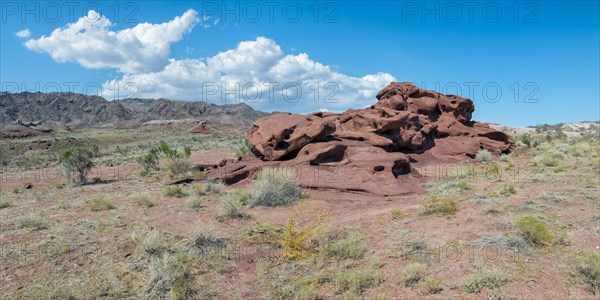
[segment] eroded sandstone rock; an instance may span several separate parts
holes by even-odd
[[[229,182],[239,182],[265,165],[294,167],[298,171],[297,182],[307,188],[322,189],[334,189],[382,195],[394,195],[417,191],[421,176],[411,168],[411,163],[446,162],[473,158],[481,148],[497,154],[510,152],[514,145],[512,139],[505,134],[491,128],[487,125],[471,121],[474,106],[472,100],[452,95],[443,95],[436,92],[422,89],[406,82],[393,82],[378,93],[376,104],[364,109],[350,109],[340,114],[325,113],[321,112],[304,115],[277,113],[257,120],[249,130],[247,136],[258,158],[244,158],[239,161],[231,161],[214,176]],[[335,181],[328,182],[314,175],[318,171]]]

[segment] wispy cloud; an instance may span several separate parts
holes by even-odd
[[[15,33],[16,36],[20,38],[29,38],[31,35],[31,33],[29,29],[24,29]]]

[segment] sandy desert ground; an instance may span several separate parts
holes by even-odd
[[[3,299],[210,299],[311,299],[328,298],[411,299],[420,298],[469,299],[598,299],[600,283],[600,145],[597,138],[597,127],[590,126],[568,136],[551,127],[517,134],[517,151],[501,157],[470,159],[460,163],[414,166],[426,179],[422,185],[424,192],[395,198],[305,189],[303,199],[281,207],[252,207],[243,201],[232,208],[226,197],[247,198],[257,187],[258,178],[233,186],[203,180],[204,174],[193,170],[171,175],[167,160],[161,159],[161,169],[144,172],[134,158],[160,139],[177,148],[192,146],[189,165],[212,163],[239,155],[242,137],[229,131],[197,136],[174,129],[166,132],[137,134],[131,130],[88,130],[16,140],[3,140],[3,153],[12,153],[3,160],[0,209],[0,285]],[[88,184],[73,187],[62,175],[52,147],[99,144]],[[195,182],[169,185],[176,178],[194,178]]]

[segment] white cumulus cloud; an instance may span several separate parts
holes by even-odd
[[[220,104],[245,102],[255,108],[267,111],[289,111],[305,113],[319,110],[337,112],[350,108],[364,107],[373,104],[377,91],[396,79],[388,73],[379,73],[358,77],[342,74],[329,66],[313,60],[306,53],[286,54],[274,40],[261,36],[254,40],[242,41],[233,49],[220,52],[210,57],[195,57],[184,59],[170,58],[170,44],[178,41],[197,24],[205,23],[209,20],[206,16],[200,20],[195,10],[190,10],[166,23],[158,24],[141,23],[134,27],[117,31],[110,31],[112,24],[109,19],[92,11],[74,23],[54,30],[50,35],[26,41],[25,46],[29,49],[48,53],[57,62],[75,62],[87,68],[97,69],[104,68],[116,69],[122,73],[119,77],[103,83],[102,96],[108,99],[131,97],[177,99],[181,100],[204,101]]]
[[[48,36],[43,36],[38,39],[31,39],[25,42],[25,46],[32,50],[48,53],[55,60],[59,62],[75,62],[87,68],[97,69],[104,68],[113,68],[128,74],[132,73],[160,71],[169,63],[170,49],[170,44],[181,40],[184,34],[190,31],[199,21],[196,11],[190,9],[180,16],[176,17],[171,21],[160,24],[141,23],[134,27],[112,32],[109,28],[114,25],[105,17],[92,10],[85,16],[63,28],[57,28]]]
[[[29,38],[31,35],[31,31],[30,33],[29,29],[24,29],[15,33],[16,36],[20,38]]]
[[[388,73],[380,73],[358,77],[349,76],[335,71],[329,67],[310,59],[308,54],[286,55],[275,41],[264,37],[259,37],[254,40],[240,42],[235,49],[221,52],[209,58],[177,60],[172,58],[164,69],[156,72],[133,74],[126,74],[122,78],[105,82],[103,88],[104,96],[108,98],[138,97],[149,98],[164,98],[205,101],[219,104],[244,102],[258,109],[269,111],[277,110],[281,111],[310,112],[319,110],[340,111],[352,107],[364,107],[374,103],[377,91],[396,79]]]

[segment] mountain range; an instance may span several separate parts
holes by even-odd
[[[16,122],[23,123],[34,122],[38,123],[57,122],[73,128],[110,127],[135,126],[153,120],[199,119],[214,124],[249,127],[255,120],[268,114],[254,109],[244,103],[219,105],[203,102],[191,102],[166,99],[143,99],[137,98],[109,101],[101,97],[74,93],[56,92],[51,93],[31,92],[12,93],[0,92],[0,125],[12,124]]]

